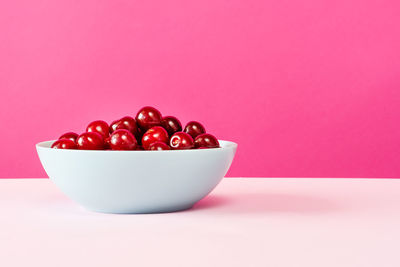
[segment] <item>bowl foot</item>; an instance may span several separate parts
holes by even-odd
[[[176,212],[186,210],[192,208],[193,204],[195,203],[188,205],[177,206],[164,208],[144,208],[124,209],[119,210],[117,209],[100,209],[84,207],[88,210],[94,212],[112,214],[148,214],[165,213]]]

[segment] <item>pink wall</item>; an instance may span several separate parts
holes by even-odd
[[[347,0],[331,1],[309,0],[276,1],[254,0],[247,1],[225,0],[182,1],[125,1],[17,0],[0,2],[0,119],[2,127],[0,142],[0,177],[45,177],[33,147],[36,142],[55,138],[66,130],[82,131],[88,122],[95,119],[113,120],[126,114],[133,115],[142,105],[155,105],[166,115],[176,115],[184,121],[192,119],[204,122],[208,130],[221,138],[237,141],[240,146],[229,176],[400,177],[400,31],[399,0]]]

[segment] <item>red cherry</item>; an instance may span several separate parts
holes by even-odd
[[[104,147],[106,150],[110,150],[111,148],[111,143],[110,145],[111,137],[108,137],[104,139]]]
[[[125,129],[129,131],[134,135],[136,136],[138,132],[138,127],[136,123],[135,119],[129,116],[126,116],[118,120],[112,122],[110,126],[110,133],[114,132],[116,130],[121,129]]]
[[[76,144],[73,140],[67,139],[61,139],[56,141],[52,144],[51,148],[60,149],[77,149],[77,145]]]
[[[165,129],[166,129],[168,133],[170,136],[174,134],[176,132],[182,131],[182,126],[180,122],[176,117],[172,116],[165,116],[167,117],[163,117],[161,121],[161,126]]]
[[[145,131],[155,126],[159,126],[161,122],[162,117],[160,112],[156,109],[152,107],[148,106],[146,106],[139,110],[139,111],[136,116],[136,121],[140,128],[141,128]]]
[[[112,150],[135,150],[137,146],[137,142],[136,139],[133,134],[129,131],[125,129],[119,129],[115,131],[111,134],[110,141],[110,145]]]
[[[220,147],[219,143],[217,139],[217,138],[210,134],[206,133],[199,135],[195,138],[194,145],[197,148],[205,147],[206,148],[216,148]]]
[[[150,145],[148,149],[149,150],[159,150],[157,151],[164,150],[170,150],[170,147],[166,144],[162,142],[155,142],[151,144]]]
[[[97,132],[87,132],[80,135],[79,135],[76,142],[77,144],[78,149],[85,150],[101,150],[105,148],[104,141],[102,135]]]
[[[58,138],[59,140],[62,139],[68,139],[74,141],[72,142],[76,142],[76,140],[78,136],[78,134],[73,132],[68,132],[62,135]]]
[[[206,132],[204,126],[200,123],[196,121],[189,121],[185,127],[184,132],[185,132],[191,135],[194,140],[197,136]]]
[[[142,140],[142,145],[145,150],[149,150],[149,146],[153,143],[156,142],[160,142],[167,143],[168,141],[168,134],[166,130],[163,127],[159,126],[155,126],[150,129],[143,135]]]
[[[173,134],[170,139],[170,147],[175,150],[182,149],[190,149],[194,147],[194,145],[193,138],[188,134],[184,132],[178,132],[174,134]]]
[[[109,136],[109,126],[106,122],[101,120],[96,120],[98,121],[94,121],[89,124],[86,129],[86,132],[96,132],[100,134],[105,138]]]
[[[135,136],[139,145],[143,144],[142,143],[142,138],[145,132],[141,129],[139,127],[136,135],[137,136]]]

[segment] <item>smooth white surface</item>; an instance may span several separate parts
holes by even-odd
[[[43,267],[84,266],[250,266],[269,266],[342,267],[351,266],[400,267],[399,247],[400,235],[400,180],[372,179],[249,179],[227,178],[207,197],[190,210],[176,213],[129,215],[102,214],[86,211],[64,196],[48,179],[0,180],[0,266],[39,266]]]
[[[227,172],[234,157],[237,145],[232,142],[219,140],[221,148],[209,149],[158,151],[110,151],[54,149],[50,148],[53,141],[42,142],[37,145],[38,154],[43,166],[51,180],[69,197],[89,210],[110,213],[141,213],[168,212],[186,209],[191,207],[215,188]]]

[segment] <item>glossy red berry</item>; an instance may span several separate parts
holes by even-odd
[[[78,136],[78,134],[73,132],[68,132],[64,134],[59,137],[58,139],[68,139],[74,141],[72,142],[76,142],[76,140]]]
[[[61,139],[56,141],[52,144],[51,148],[60,149],[77,149],[77,145],[76,144],[73,140],[67,139]]]
[[[97,132],[87,132],[80,135],[79,135],[76,141],[76,142],[78,149],[85,150],[101,150],[105,148],[103,136]]]
[[[165,129],[166,129],[169,135],[172,136],[175,132],[179,132],[182,131],[182,126],[180,122],[176,117],[172,116],[165,116],[167,117],[163,117],[161,121],[161,126]]]
[[[138,128],[138,131],[136,136],[135,136],[138,143],[140,146],[142,143],[142,138],[144,133],[142,129]]]
[[[94,121],[89,124],[86,129],[86,132],[96,132],[100,134],[105,138],[107,138],[109,135],[109,126],[106,122],[101,120],[96,120],[98,121]]]
[[[114,131],[111,135],[110,140],[110,146],[112,150],[135,150],[137,147],[137,143],[136,139],[133,134],[129,131],[125,129],[119,129]]]
[[[192,137],[188,134],[184,132],[178,132],[174,134],[173,134],[170,139],[170,147],[175,150],[184,149],[190,149],[194,147],[194,142]]]
[[[159,126],[161,123],[162,117],[160,112],[156,109],[152,107],[148,106],[146,106],[139,110],[139,111],[136,116],[136,121],[139,127],[143,129],[145,131],[155,126]]]
[[[197,136],[206,132],[204,126],[200,123],[196,121],[189,121],[185,127],[184,132],[185,132],[192,136],[192,137],[194,140]]]
[[[107,150],[111,149],[110,143],[111,139],[111,136],[110,136],[104,139],[104,149],[108,149]]]
[[[206,133],[199,135],[196,137],[194,142],[195,148],[199,148],[203,147],[208,148],[216,148],[220,147],[219,143],[217,139],[217,138],[210,134]]]
[[[126,116],[118,120],[112,122],[110,126],[110,133],[114,132],[116,130],[121,129],[125,129],[129,131],[136,137],[137,137],[138,131],[138,127],[136,122],[135,119],[129,116]]]
[[[142,145],[145,150],[149,150],[149,147],[152,143],[159,142],[167,143],[169,139],[167,131],[162,127],[160,126],[155,126],[150,129],[143,135],[142,140]]]
[[[172,149],[165,143],[161,142],[154,142],[156,143],[152,143],[149,147],[148,150],[168,150]]]

